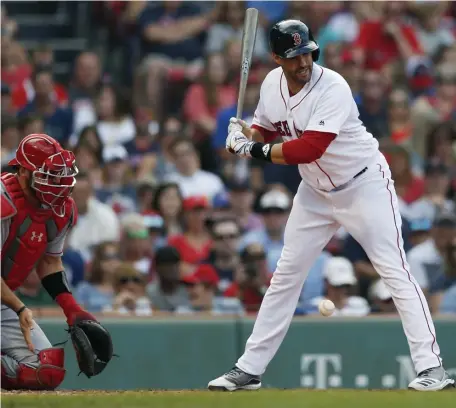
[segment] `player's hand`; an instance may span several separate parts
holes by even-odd
[[[247,138],[241,131],[234,131],[236,132],[231,132],[228,136],[226,140],[226,148],[229,152],[241,157],[251,157],[250,151],[251,147],[254,143]]]
[[[33,328],[34,323],[33,319],[33,315],[31,310],[27,308],[25,308],[19,315],[19,322],[21,330],[28,348],[31,352],[34,352],[34,346],[32,342],[31,335],[31,331]]]
[[[233,132],[236,131],[240,131],[250,140],[252,140],[253,135],[252,134],[252,130],[244,120],[238,119],[233,117],[231,118],[230,119],[230,123],[228,127],[228,134]]]

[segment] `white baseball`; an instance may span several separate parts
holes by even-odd
[[[319,304],[319,310],[321,314],[322,315],[326,317],[330,316],[334,313],[335,307],[334,303],[331,300],[327,299],[323,299]]]

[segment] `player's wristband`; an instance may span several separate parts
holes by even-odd
[[[266,144],[258,142],[252,145],[250,151],[250,155],[254,158],[265,161],[270,162],[272,162],[271,155],[273,144]]]
[[[27,308],[25,305],[23,306],[17,311],[16,312],[17,316],[21,316],[19,315]]]

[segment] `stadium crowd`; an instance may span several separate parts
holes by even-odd
[[[73,195],[80,217],[67,240],[63,259],[72,290],[79,302],[90,311],[153,316],[154,312],[233,314],[256,313],[282,251],[284,228],[300,178],[296,166],[267,165],[234,157],[224,149],[229,118],[235,116],[244,11],[248,6],[260,9],[260,20],[244,109],[244,120],[252,119],[263,78],[274,66],[268,50],[268,31],[273,23],[283,18],[303,18],[310,25],[322,50],[320,64],[342,74],[350,85],[364,125],[377,138],[391,168],[403,218],[403,236],[411,271],[425,292],[433,313],[456,313],[456,6],[450,2],[317,2],[186,2],[108,1],[95,8],[99,22],[109,28],[112,46],[123,54],[120,74],[110,76],[109,65],[90,49],[77,56],[70,81],[58,84],[53,75],[54,51],[46,44],[28,51],[14,37],[21,29],[7,9],[2,8],[1,104],[1,171],[9,171],[5,164],[13,155],[20,139],[29,133],[47,133],[75,152],[79,172]],[[318,313],[318,302],[324,295],[335,302],[338,315],[363,316],[373,313],[396,313],[391,297],[359,243],[340,229],[310,271],[295,314],[308,315]],[[50,307],[54,303],[42,288],[35,273],[17,292],[27,306]]]

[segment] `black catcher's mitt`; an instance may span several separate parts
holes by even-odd
[[[111,336],[107,330],[98,322],[94,320],[77,320],[69,329],[69,333],[75,350],[79,368],[88,378],[97,375],[103,371],[113,356],[113,346]]]

